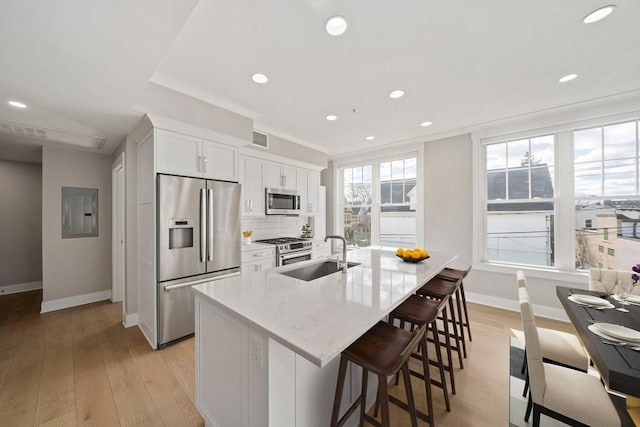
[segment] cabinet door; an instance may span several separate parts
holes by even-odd
[[[282,188],[283,184],[282,171],[282,164],[267,161],[263,161],[263,186],[266,188],[275,188],[277,189]]]
[[[307,194],[307,212],[310,216],[314,216],[318,214],[318,191],[320,184],[320,173],[315,171],[308,171]],[[306,206],[302,204],[303,208]]]
[[[239,167],[239,151],[237,147],[232,146],[212,141],[203,140],[202,145],[202,171],[205,178],[238,182],[239,178],[238,165]]]
[[[243,216],[265,216],[265,210],[264,205],[265,199],[265,195],[264,186],[262,182],[263,170],[263,161],[251,157],[241,156],[241,181],[243,194],[241,203]]]
[[[297,189],[299,193],[300,197],[300,204],[301,208],[300,215],[307,215],[308,211],[308,193],[307,189],[308,175],[308,171],[304,169],[298,169],[296,178],[297,182]]]
[[[283,189],[295,190],[298,188],[297,181],[297,168],[291,166],[283,165],[282,169],[283,181]]]
[[[157,172],[196,177],[202,177],[200,166],[201,146],[202,141],[201,139],[164,130],[158,130],[157,137]]]

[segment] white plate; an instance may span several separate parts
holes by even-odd
[[[638,295],[629,295],[626,301],[633,304],[639,304],[640,306],[640,296]],[[613,298],[618,301],[622,301],[621,300],[617,295],[614,295]]]
[[[591,295],[577,294],[573,294],[568,297],[568,299],[574,302],[591,305],[598,306],[607,306],[611,303],[605,299],[595,296]]]
[[[619,340],[623,340],[629,342],[640,342],[640,332],[633,329],[629,328],[619,325],[604,323],[596,323],[592,325],[605,334],[615,338]]]
[[[602,338],[615,342],[624,342],[620,340],[608,335],[601,331],[600,330],[599,328],[594,325],[596,324],[592,324],[587,326],[587,329],[591,331],[593,333],[601,337]]]

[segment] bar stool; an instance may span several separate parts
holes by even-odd
[[[379,322],[342,352],[341,357],[331,422],[332,427],[342,426],[360,404],[360,426],[366,420],[374,425],[386,427],[390,426],[389,409],[389,402],[393,403],[408,411],[412,427],[417,427],[416,413],[407,362],[412,352],[421,345],[425,331],[424,326],[412,332],[397,328],[384,322]],[[361,394],[345,413],[343,417],[339,419],[340,408],[348,361],[358,365],[363,369]],[[382,418],[382,424],[366,413],[366,399],[369,371],[378,376],[378,400],[381,404]],[[388,394],[387,389],[387,377],[395,374],[402,370],[407,397],[407,404]]]
[[[410,369],[411,374],[425,381],[427,400],[428,415],[424,418],[418,410],[418,416],[428,422],[432,427],[434,424],[431,385],[435,385],[443,390],[444,399],[447,411],[450,412],[450,405],[446,382],[442,357],[441,346],[438,344],[439,340],[436,320],[445,308],[447,302],[447,298],[438,301],[420,297],[416,295],[412,295],[393,311],[389,315],[389,323],[393,324],[394,320],[399,320],[403,329],[405,323],[410,323],[411,330],[426,325],[426,329],[422,344],[423,353],[419,355],[415,353],[411,356],[423,361],[423,374]],[[428,331],[432,331],[436,352],[437,362],[430,361],[427,350],[427,337]],[[440,376],[440,382],[430,378],[429,370],[424,368],[428,363],[438,367]],[[451,366],[451,360],[450,341],[446,341],[449,343],[448,354],[448,365]],[[452,377],[452,385],[455,386]]]
[[[453,296],[456,292],[462,280],[454,282],[436,276],[416,292],[421,296],[438,300],[444,299],[448,296],[448,311],[450,315],[450,319],[444,322],[444,330],[440,332],[455,339],[455,346],[451,345],[451,349],[457,352],[460,368],[464,370],[463,361],[463,353],[466,358],[466,345],[464,339],[461,339],[461,334],[458,330],[458,322],[456,318],[456,314],[453,303]],[[458,317],[461,317],[461,310],[460,299],[457,300]],[[449,329],[449,322],[453,327],[453,334]],[[447,310],[443,310],[443,314],[447,313]]]
[[[456,298],[461,298],[464,314],[464,321],[462,324],[462,326],[467,328],[467,334],[469,338],[469,341],[472,341],[469,318],[464,287],[463,280],[468,274],[472,268],[471,266],[466,270],[459,270],[451,268],[446,268],[438,274],[438,276],[448,280],[454,281],[461,280],[458,292],[456,295]]]

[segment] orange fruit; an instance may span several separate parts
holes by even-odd
[[[414,250],[412,253],[411,257],[414,259],[421,259],[421,251],[419,250]]]
[[[425,250],[421,250],[420,252],[421,258],[426,258],[428,256],[428,252]]]
[[[403,252],[402,256],[408,258],[410,258],[412,255],[413,251],[410,249],[405,249]]]
[[[402,256],[404,251],[404,249],[400,247],[400,248],[397,249],[396,254],[397,255]]]

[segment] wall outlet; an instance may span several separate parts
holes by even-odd
[[[250,339],[250,358],[252,363],[259,368],[263,368],[263,346],[262,342],[252,336]]]

